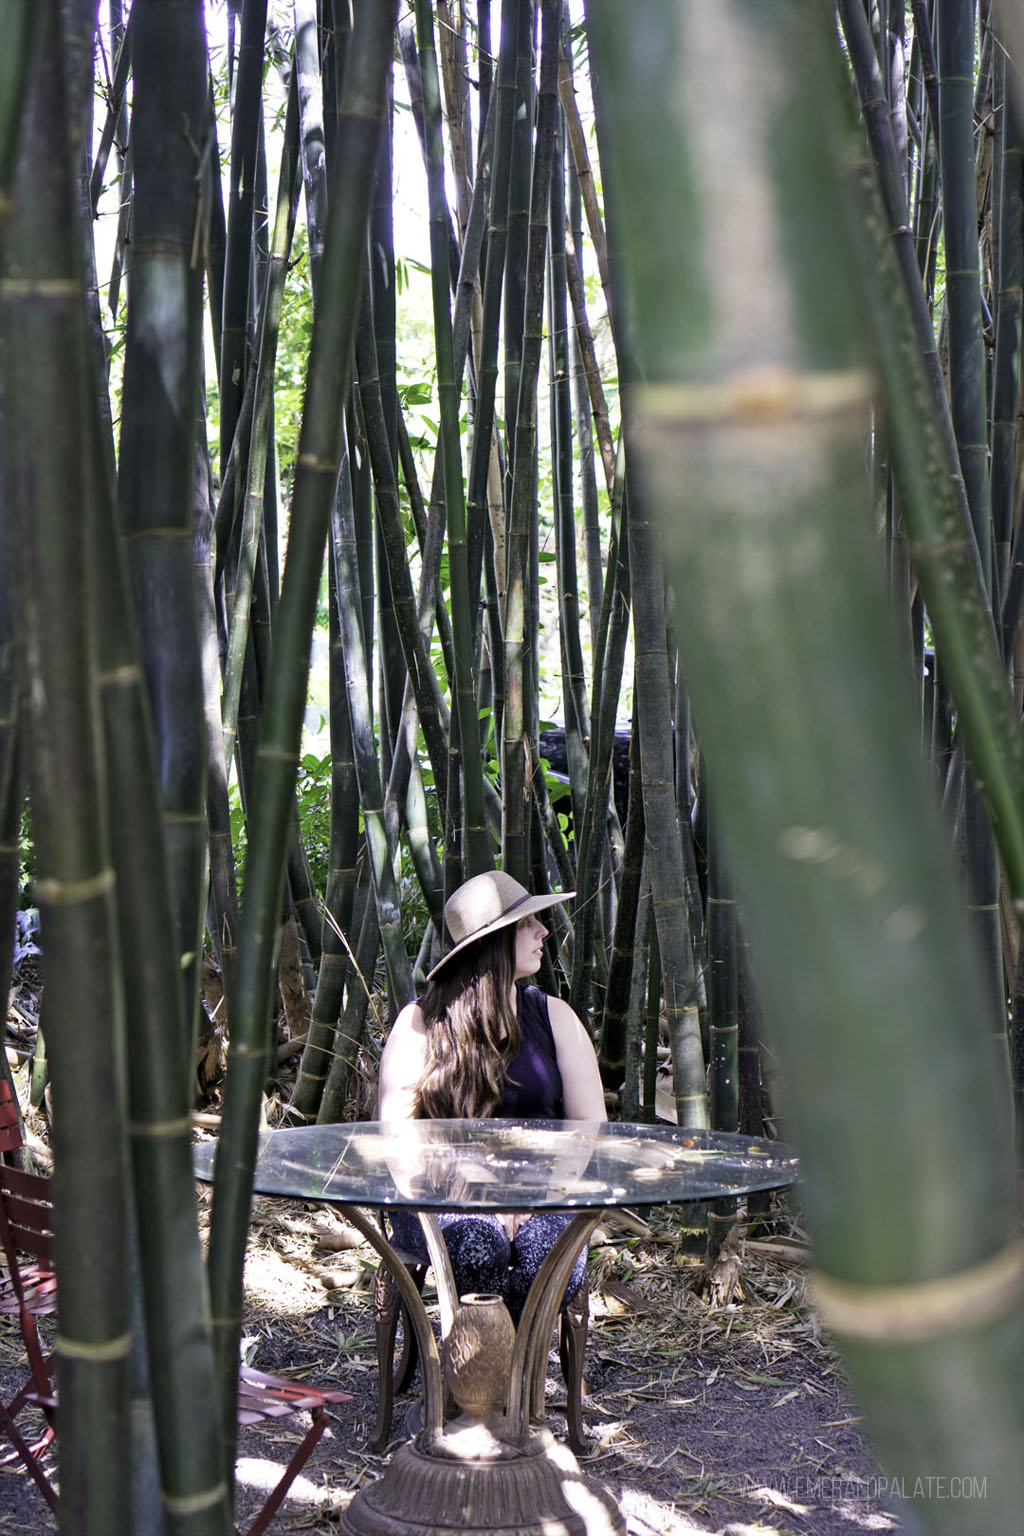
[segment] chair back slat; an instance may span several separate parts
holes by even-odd
[[[0,1154],[17,1151],[24,1145],[24,1141],[18,1108],[9,1083],[5,1077],[0,1076]]]
[[[0,1236],[10,1264],[14,1264],[13,1252],[28,1253],[45,1267],[52,1265],[53,1212],[49,1179],[45,1176],[20,1170],[7,1165],[0,1165]]]

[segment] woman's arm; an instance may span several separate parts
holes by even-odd
[[[557,1062],[562,1081],[564,1113],[567,1120],[590,1120],[603,1121],[607,1118],[603,1091],[595,1050],[583,1025],[572,1009],[559,998],[548,997],[549,1016],[556,1049]]]
[[[380,1121],[410,1120],[415,1118],[415,1100],[416,1090],[423,1073],[426,1045],[425,1025],[418,1003],[410,1003],[401,1010],[392,1027],[382,1053],[379,1067],[377,1116]]]

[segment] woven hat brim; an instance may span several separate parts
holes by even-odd
[[[431,982],[455,956],[474,943],[508,926],[516,924],[524,918],[573,898],[577,892],[569,891],[553,895],[533,896],[515,905],[514,908],[476,930],[450,949],[427,975],[426,980]]]

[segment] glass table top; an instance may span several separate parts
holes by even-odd
[[[489,1119],[485,1120],[422,1120],[397,1123],[361,1122],[288,1128],[261,1133],[253,1187],[259,1193],[374,1207],[407,1206],[428,1211],[503,1211],[656,1205],[735,1195],[794,1184],[799,1164],[792,1147],[736,1134],[640,1124]],[[204,1139],[194,1147],[194,1170],[200,1179],[212,1179],[217,1141]]]

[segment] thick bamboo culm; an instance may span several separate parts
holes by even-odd
[[[395,1008],[420,988],[443,943],[442,900],[469,872],[502,864],[533,888],[578,893],[552,912],[540,984],[567,997],[593,1035],[612,1112],[795,1136],[807,1161],[823,1315],[837,1329],[888,1466],[914,1455],[889,1399],[933,1451],[969,1416],[993,1486],[1012,1409],[1000,1299],[1007,1287],[1006,1061],[1024,1105],[1024,787],[1020,386],[1022,134],[1019,7],[999,0],[836,0],[841,48],[817,11],[787,0],[418,3],[400,18],[370,0],[242,0],[222,11],[164,0],[101,9],[79,0],[62,70],[66,125],[83,219],[111,212],[112,273],[102,294],[89,269],[64,315],[81,384],[59,409],[89,452],[86,607],[55,619],[90,626],[98,675],[82,661],[68,690],[96,687],[99,715],[72,737],[99,756],[91,771],[119,899],[91,912],[108,1008],[106,1054],[127,1061],[127,1111],[114,1105],[111,1157],[129,1150],[147,1314],[158,1358],[153,1391],[171,1506],[207,1501],[208,1516],[175,1513],[173,1530],[224,1530],[229,1501],[213,1490],[235,1444],[232,1406],[249,1176],[258,1121],[372,1114],[375,1063]],[[216,1345],[202,1316],[203,1277],[192,1240],[166,1248],[194,1201],[187,1146],[201,962],[221,966],[228,1069],[211,1250]],[[50,617],[29,596],[0,643],[0,909],[17,899],[20,754],[33,841],[53,860],[55,806],[5,668],[11,657],[32,676]],[[34,27],[48,4],[12,6],[0,90],[0,234],[11,253],[33,245],[11,185]],[[26,462],[26,401],[50,399],[18,336],[40,295],[7,284],[9,468]],[[306,712],[310,650],[324,630],[330,761]],[[934,840],[953,842],[985,955],[982,981],[970,970],[962,890]],[[55,1093],[74,1069],[53,988],[45,1019]],[[990,1308],[974,1339],[946,1325],[966,1293]],[[898,1293],[922,1298],[932,1340],[907,1339]],[[310,1028],[297,1075],[275,1048],[306,1010]],[[187,1375],[209,1384],[206,1414],[178,1425]],[[410,187],[426,224],[410,244],[399,208]],[[105,105],[89,130],[92,31]],[[930,1368],[957,1378],[939,1411],[925,1382]],[[971,1142],[958,1165],[945,1132],[955,1116]],[[985,1413],[961,1411],[969,1382],[986,1382]],[[863,1104],[887,1106],[878,1136],[864,1137]],[[713,1250],[734,1212],[711,1221]],[[946,821],[926,820],[937,789]]]

